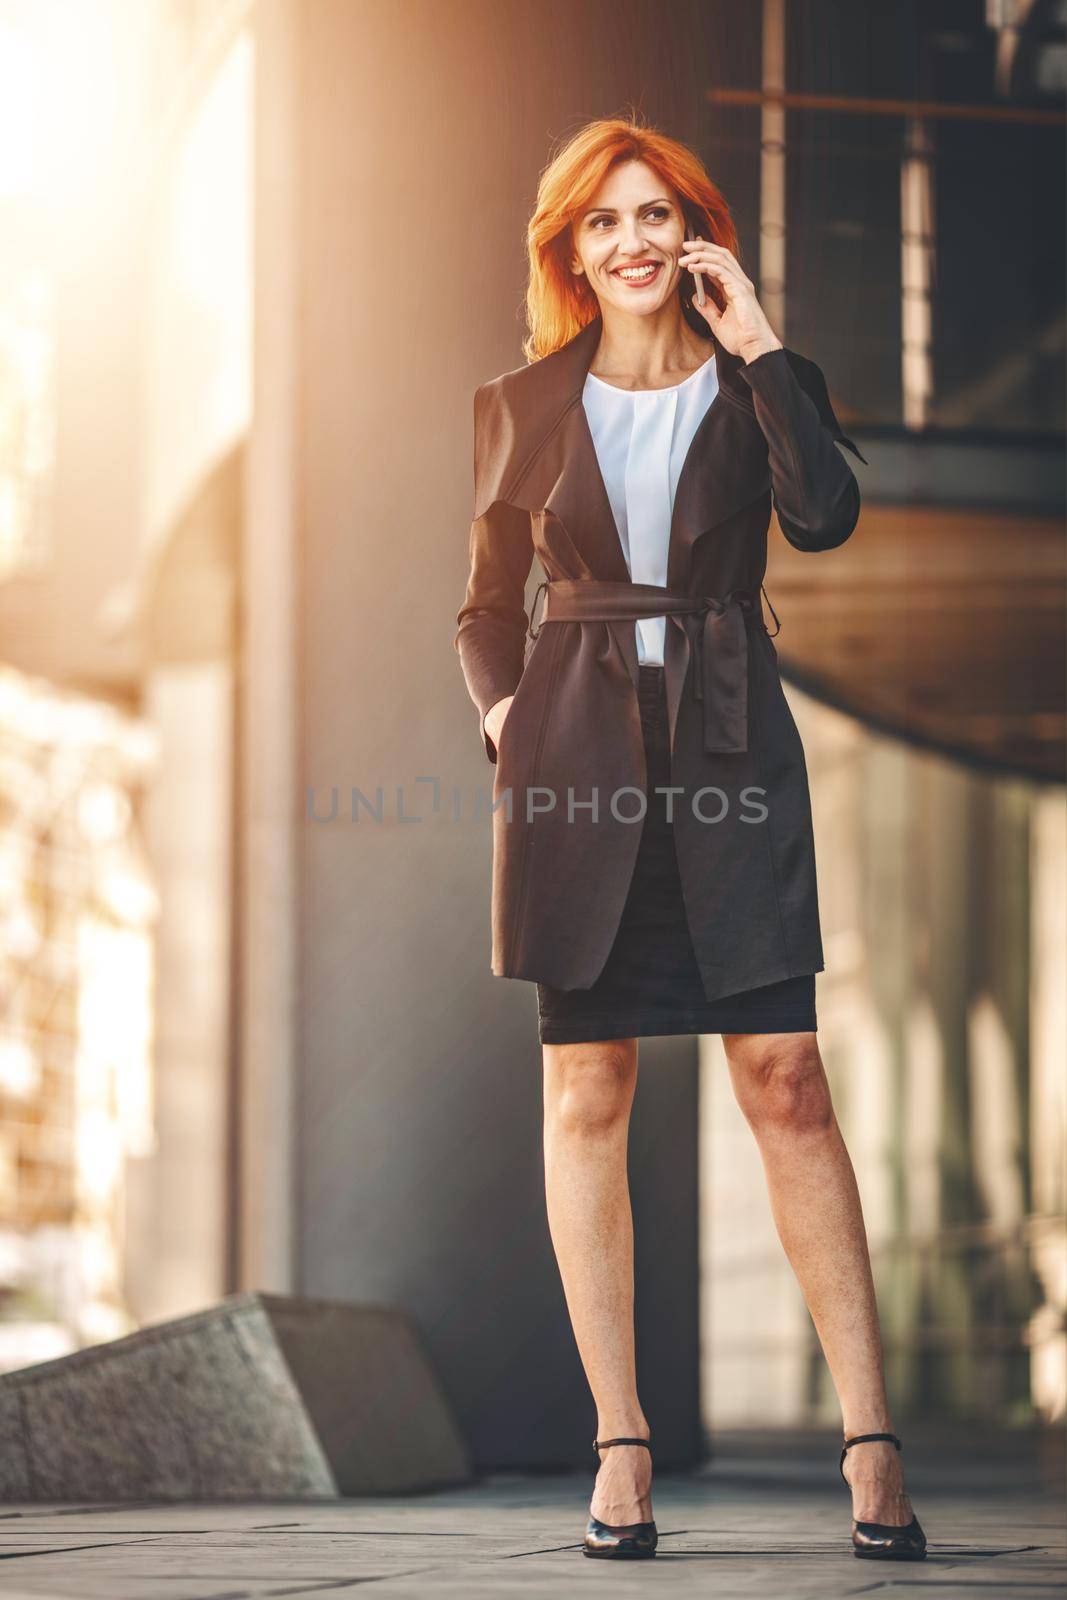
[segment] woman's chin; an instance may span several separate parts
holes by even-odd
[[[654,295],[627,294],[623,296],[612,295],[601,299],[600,304],[602,315],[606,304],[614,310],[637,316],[650,316],[660,312],[670,296]]]

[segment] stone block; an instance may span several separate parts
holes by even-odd
[[[66,1501],[303,1499],[409,1491],[464,1482],[470,1475],[467,1451],[410,1317],[398,1309],[252,1293],[228,1298],[210,1310],[141,1329],[132,1335],[0,1376],[0,1501]]]

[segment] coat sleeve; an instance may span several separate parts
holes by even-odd
[[[826,550],[842,544],[853,531],[859,518],[860,492],[853,470],[834,444],[841,443],[862,461],[866,460],[853,442],[843,434],[831,404],[824,376],[815,363],[784,347],[765,352],[737,369],[751,388],[756,416],[767,442],[772,485],[772,502],[785,537],[800,551]]]
[[[525,607],[525,586],[533,561],[531,512],[514,507],[496,493],[507,488],[505,420],[502,410],[498,379],[476,391],[474,405],[474,450],[475,514],[470,533],[470,567],[465,599],[457,617],[458,628],[452,643],[459,654],[468,692],[480,714],[483,743],[490,762],[497,762],[497,750],[485,727],[485,715],[499,700],[514,693],[524,670],[526,634],[529,620]]]

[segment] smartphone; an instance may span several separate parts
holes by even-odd
[[[706,303],[703,275],[700,271],[696,271],[694,275],[695,281],[695,298],[698,305],[702,306]]]
[[[706,295],[702,273],[697,270],[694,274],[694,294],[697,305],[703,306],[706,302]],[[696,229],[697,225],[692,218],[686,217],[686,224],[687,230],[686,237],[695,240],[699,240],[700,236]]]

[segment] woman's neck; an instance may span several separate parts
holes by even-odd
[[[602,308],[602,332],[589,370],[593,375],[625,387],[653,389],[672,385],[684,379],[708,361],[712,348],[711,336],[703,338],[691,329],[676,300],[651,316],[629,315],[612,307]]]

